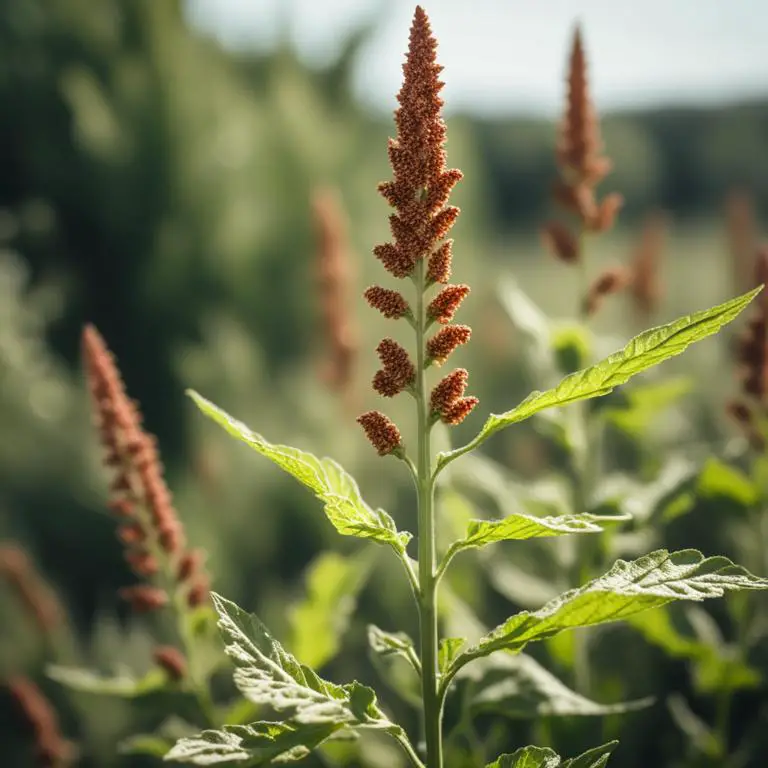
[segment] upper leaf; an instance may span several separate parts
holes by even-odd
[[[310,453],[288,446],[272,444],[218,407],[194,391],[188,393],[202,412],[220,425],[229,433],[269,459],[309,488],[323,502],[326,515],[340,534],[373,539],[392,546],[402,552],[412,536],[406,532],[398,532],[392,518],[382,509],[373,510],[363,500],[356,482],[337,462],[327,457],[319,459]]]
[[[538,517],[522,513],[510,515],[500,520],[470,520],[465,538],[455,543],[452,547],[459,549],[484,546],[490,543],[506,540],[523,540],[533,538],[561,536],[576,533],[601,533],[604,529],[604,525],[631,519],[630,515],[615,515],[603,516],[586,513],[560,516]]]
[[[438,470],[447,463],[477,446],[497,431],[528,418],[542,410],[586,399],[605,395],[637,374],[683,352],[690,344],[714,334],[743,310],[762,288],[750,292],[709,309],[685,316],[666,325],[651,329],[635,337],[622,349],[590,367],[566,376],[554,389],[533,392],[517,407],[503,414],[492,414],[478,435],[466,445],[453,451],[441,454],[438,461]]]
[[[697,550],[684,550],[671,554],[665,550],[659,550],[634,561],[618,560],[609,572],[579,588],[568,591],[551,601],[538,611],[523,611],[513,616],[459,656],[453,666],[453,672],[473,659],[501,650],[520,651],[529,642],[546,638],[566,630],[625,618],[639,612],[681,599],[696,600],[722,596],[727,590],[768,588],[768,580],[754,576],[724,557],[705,557]]]
[[[511,754],[503,755],[492,763],[487,765],[486,768],[602,768],[607,764],[610,754],[619,742],[614,741],[590,750],[575,758],[568,759],[564,761],[551,749],[531,746],[522,748]]]
[[[295,723],[316,724],[332,723],[388,729],[392,725],[378,710],[374,691],[357,683],[340,686],[320,678],[307,666],[302,665],[273,638],[258,619],[216,593],[212,593],[212,598],[219,615],[219,628],[226,645],[225,651],[235,662],[234,682],[244,696],[255,703],[269,706],[274,710],[282,712]]]

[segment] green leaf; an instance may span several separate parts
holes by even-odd
[[[367,549],[361,553],[347,557],[334,552],[323,552],[311,563],[306,574],[306,597],[289,609],[288,617],[291,631],[289,647],[301,662],[313,668],[319,668],[335,657],[340,648],[342,637],[347,628],[360,591],[367,580],[371,566],[371,550]]]
[[[523,611],[513,616],[459,656],[451,669],[454,673],[465,663],[498,650],[520,651],[531,641],[540,640],[570,629],[623,619],[645,610],[661,606],[676,600],[699,600],[722,596],[726,591],[742,589],[768,589],[768,580],[757,577],[723,557],[706,558],[697,550],[683,550],[671,554],[663,549],[630,562],[620,560],[604,575],[579,588],[564,593],[536,612]]]
[[[160,736],[149,734],[138,734],[129,737],[121,741],[118,745],[117,752],[122,755],[147,755],[155,757],[162,757],[172,749],[173,742],[166,738]]]
[[[421,707],[420,681],[421,669],[419,658],[412,640],[405,632],[389,633],[373,625],[368,625],[368,641],[372,652],[371,660],[384,681],[404,700],[415,707]]]
[[[533,538],[560,536],[577,533],[599,533],[605,531],[605,525],[632,519],[629,515],[619,515],[601,516],[587,513],[549,517],[537,517],[527,514],[520,513],[510,515],[500,520],[470,520],[465,538],[453,544],[452,549],[459,550],[475,547],[481,547],[491,543],[506,540],[523,540]]]
[[[522,748],[511,754],[503,755],[492,763],[487,765],[486,768],[602,768],[607,764],[610,754],[618,744],[617,740],[613,741],[584,753],[578,757],[563,761],[552,749],[530,746]]]
[[[269,459],[312,491],[323,502],[326,515],[340,534],[372,539],[380,543],[388,544],[402,553],[412,535],[406,532],[398,532],[392,518],[382,509],[373,510],[363,500],[356,482],[340,465],[330,458],[319,459],[312,454],[289,446],[272,444],[194,391],[187,392],[202,412],[222,427],[230,434]]]
[[[602,704],[592,701],[570,689],[528,654],[499,653],[471,665],[464,674],[471,682],[470,705],[475,712],[487,712],[504,715],[511,718],[529,718],[575,716],[602,716],[636,710],[653,704],[653,699],[649,699],[613,704]]]
[[[623,349],[609,356],[595,365],[566,376],[554,389],[533,392],[517,407],[503,414],[492,414],[479,434],[465,446],[439,455],[438,470],[459,456],[473,449],[499,430],[529,418],[540,411],[607,394],[634,376],[682,352],[692,343],[714,334],[738,315],[761,290],[759,288],[715,307],[680,318],[666,325],[649,330],[632,339]]]
[[[320,724],[353,725],[357,727],[390,728],[391,724],[377,708],[374,690],[356,683],[340,686],[320,678],[308,667],[301,664],[276,641],[258,619],[216,593],[210,593],[219,617],[219,629],[226,645],[225,650],[236,666],[233,677],[236,686],[245,697],[255,703],[269,706],[299,724]]]
[[[262,721],[244,725],[225,726],[220,730],[205,730],[196,736],[180,739],[165,757],[165,761],[171,761],[207,765],[231,762],[246,762],[251,766],[256,766],[297,761],[303,759],[316,747],[332,735],[341,726],[333,723],[307,724]]]
[[[643,435],[656,416],[692,390],[694,384],[688,377],[677,377],[658,382],[653,382],[632,388],[625,392],[625,402],[619,406],[609,405],[604,412],[607,420],[632,437]]]
[[[440,673],[444,674],[459,654],[461,649],[467,642],[464,638],[451,638],[442,638],[439,645],[438,658],[438,665]]]
[[[699,496],[706,499],[726,499],[741,507],[750,508],[758,502],[759,492],[752,480],[740,470],[728,465],[713,457],[706,462],[698,479],[696,490]]]
[[[135,678],[129,671],[119,670],[115,675],[104,675],[93,670],[52,664],[46,668],[47,675],[52,679],[70,689],[81,692],[131,699],[157,692],[167,687],[168,681],[166,673],[158,668],[153,669],[141,678]]]

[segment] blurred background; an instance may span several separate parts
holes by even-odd
[[[114,658],[140,672],[150,666],[149,628],[124,614],[115,591],[132,580],[106,508],[108,480],[102,469],[78,353],[83,324],[95,323],[115,353],[130,394],[141,403],[147,428],[158,436],[170,486],[190,540],[206,548],[215,589],[260,614],[282,639],[292,631],[284,606],[302,598],[306,568],[321,551],[358,552],[361,543],[337,538],[310,494],[205,421],[183,393],[193,387],[268,438],[338,459],[357,478],[369,503],[385,506],[403,528],[415,527],[409,483],[396,462],[377,459],[354,420],[361,409],[383,408],[409,433],[407,402],[381,403],[367,384],[377,366],[375,344],[392,328],[358,297],[374,281],[392,287],[370,249],[388,239],[387,208],[375,185],[389,176],[386,150],[413,4],[379,0],[5,0],[0,11],[0,539],[22,546],[56,590],[70,617],[72,642],[81,661],[105,668]],[[595,320],[594,330],[617,348],[649,319],[657,323],[726,299],[752,283],[747,260],[768,226],[768,73],[764,38],[768,7],[750,0],[619,3],[595,0],[519,4],[490,0],[438,0],[428,7],[444,70],[449,163],[466,174],[453,197],[463,212],[455,228],[454,278],[473,287],[460,318],[474,328],[473,342],[455,358],[471,371],[470,390],[482,404],[452,439],[475,433],[488,412],[509,408],[537,384],[497,286],[510,276],[550,317],[574,318],[579,300],[575,271],[551,258],[540,243],[539,229],[552,214],[550,190],[556,175],[554,152],[570,36],[577,20],[584,30],[593,91],[613,172],[600,189],[620,192],[627,201],[614,230],[594,241],[589,269],[631,263],[649,223],[663,221],[663,297],[650,318],[640,317],[628,297],[615,297]],[[114,742],[146,724],[131,704],[69,697],[40,674],[47,650],[10,588],[0,587],[0,678],[20,670],[37,677],[61,709],[67,731],[88,745],[84,765],[141,764],[139,757],[114,758]],[[668,721],[664,698],[688,686],[683,665],[641,648],[649,672],[606,687],[605,701],[657,695],[655,708],[627,716],[614,728],[627,746],[616,755],[616,766],[689,765],[685,737]],[[726,341],[709,341],[667,370],[694,372],[683,419],[672,441],[707,441],[716,452],[732,435],[721,413],[735,385]],[[417,632],[406,585],[387,557],[376,560],[330,677],[375,682],[365,651],[365,622]],[[554,462],[529,429],[496,438],[490,452],[514,477],[536,479]],[[488,623],[509,614],[510,603],[475,575],[463,593]],[[588,748],[601,733],[591,722],[564,728],[574,749]],[[695,546],[703,524],[687,515],[682,543]],[[514,723],[511,744],[543,734]],[[755,712],[764,687],[743,705]],[[643,754],[651,725],[660,736]],[[707,554],[730,547],[723,538]]]

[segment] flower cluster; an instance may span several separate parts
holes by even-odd
[[[104,451],[104,464],[114,471],[109,507],[119,519],[118,537],[125,546],[125,558],[135,574],[148,582],[121,589],[121,595],[139,613],[160,608],[169,602],[169,590],[182,595],[189,606],[199,605],[207,599],[209,588],[208,577],[204,570],[202,552],[192,549],[187,549],[183,529],[173,505],[170,493],[163,479],[163,470],[154,439],[142,429],[139,408],[126,395],[118,368],[102,337],[93,326],[87,326],[83,334],[82,343],[88,381],[97,425]]]
[[[49,637],[65,622],[65,613],[57,597],[37,572],[25,551],[14,544],[0,545],[0,577],[4,578],[13,589],[43,635]]]
[[[14,676],[6,681],[5,685],[20,714],[24,719],[25,725],[32,733],[37,764],[51,768],[64,768],[74,763],[76,758],[75,746],[62,735],[57,714],[41,690],[29,678],[22,676]]]
[[[343,209],[337,195],[332,189],[320,189],[313,194],[312,203],[318,242],[317,264],[320,304],[329,355],[323,374],[329,386],[339,392],[349,395],[353,377],[354,365],[358,349],[357,334],[354,321],[350,313],[350,287],[353,280],[352,265],[349,253]]]
[[[448,204],[450,193],[462,176],[460,170],[446,168],[446,126],[441,116],[442,100],[438,95],[444,84],[438,79],[442,68],[436,61],[436,45],[426,13],[418,6],[414,15],[395,117],[398,137],[389,141],[389,157],[394,179],[379,184],[379,191],[395,211],[390,217],[392,241],[375,247],[374,253],[386,270],[396,278],[411,277],[421,292],[436,284],[445,286],[428,302],[422,317],[415,317],[411,306],[399,292],[377,286],[368,287],[364,295],[369,304],[390,319],[405,318],[421,332],[434,321],[444,326],[425,345],[425,364],[442,364],[456,347],[469,341],[471,330],[466,326],[449,324],[470,290],[467,285],[449,285],[452,263],[452,240],[444,240],[458,217],[459,209]],[[382,365],[373,380],[373,389],[386,398],[411,389],[419,373],[404,349],[391,339],[384,339],[377,349]],[[382,456],[402,449],[402,441],[397,427],[379,411],[369,411],[358,419],[370,441]],[[433,411],[448,424],[458,424],[475,406],[477,398],[463,398],[463,385],[458,392],[441,382],[432,394]]]
[[[764,291],[758,299],[754,314],[749,320],[737,343],[738,377],[742,394],[741,398],[729,404],[728,411],[741,427],[754,448],[761,451],[766,448],[765,423],[768,416],[768,294]],[[755,272],[755,284],[768,284],[768,246],[758,251]]]
[[[601,201],[597,200],[595,188],[611,171],[611,161],[601,154],[602,146],[598,121],[589,93],[586,59],[580,31],[577,27],[574,34],[569,64],[567,104],[557,148],[557,162],[561,175],[553,190],[554,201],[579,221],[579,229],[575,232],[560,221],[548,222],[543,231],[544,242],[560,260],[569,263],[579,262],[582,257],[581,232],[601,232],[610,229],[623,202],[622,197],[616,193],[609,194]]]

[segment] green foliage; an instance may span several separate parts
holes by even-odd
[[[487,712],[513,718],[527,718],[589,716],[602,716],[628,712],[646,707],[653,703],[653,699],[611,704],[599,704],[569,688],[531,656],[523,653],[512,654],[507,652],[494,654],[468,666],[461,676],[470,680],[467,696],[473,713]]]
[[[694,549],[671,553],[660,549],[633,562],[618,561],[609,572],[581,587],[565,593],[535,612],[524,611],[515,615],[465,651],[456,660],[452,668],[453,673],[470,661],[500,650],[520,651],[531,641],[541,640],[567,630],[626,618],[634,614],[678,600],[700,600],[721,596],[728,590],[768,588],[768,580],[754,576],[724,557],[705,557]]]
[[[548,748],[542,748],[530,746],[518,750],[512,754],[503,755],[492,763],[487,765],[486,768],[603,768],[608,762],[610,754],[617,746],[617,742],[612,742],[590,750],[575,758],[568,759],[563,761],[555,752]]]
[[[714,334],[741,313],[759,292],[760,288],[706,310],[682,317],[666,325],[646,331],[633,339],[622,349],[589,368],[570,374],[554,388],[543,392],[533,392],[519,406],[503,414],[492,414],[478,435],[467,446],[439,455],[438,469],[470,450],[474,449],[496,432],[526,419],[543,410],[605,395],[634,376],[682,352],[691,344]]]
[[[291,632],[288,644],[297,658],[309,667],[319,668],[336,656],[339,650],[342,637],[347,628],[360,591],[366,583],[372,563],[369,551],[347,558],[333,551],[321,554],[308,568],[306,578],[306,597],[292,606],[288,615]]]
[[[74,691],[131,699],[155,693],[167,687],[169,683],[166,673],[158,668],[151,670],[141,678],[137,678],[127,671],[122,671],[114,676],[103,675],[88,669],[69,667],[58,665],[49,665],[46,672],[50,678]]]
[[[325,513],[338,532],[344,535],[366,538],[389,545],[402,553],[412,535],[406,532],[398,532],[392,518],[382,509],[373,510],[362,499],[356,481],[337,463],[329,458],[319,459],[311,454],[289,446],[273,445],[195,392],[189,392],[191,397],[202,412],[225,429],[230,434],[269,459],[315,493],[324,504]]]

